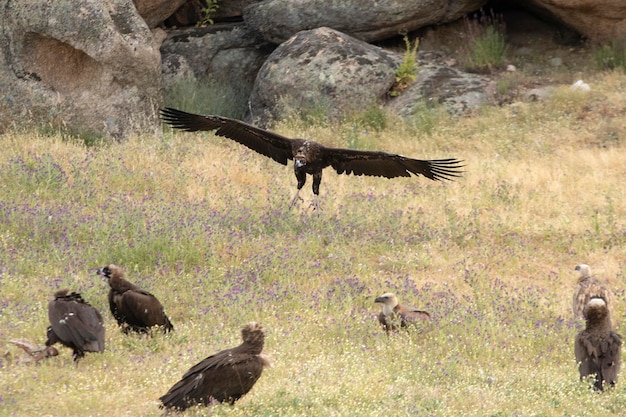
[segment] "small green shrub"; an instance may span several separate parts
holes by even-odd
[[[214,22],[210,15],[216,12],[219,7],[218,2],[220,0],[205,0],[200,4],[200,9],[202,17],[202,20],[197,23],[200,26],[212,25]]]
[[[505,26],[502,17],[491,12],[492,13],[482,15],[474,19],[465,18],[465,23],[466,33],[469,39],[468,46],[466,66],[471,69],[483,72],[489,72],[503,67],[508,48],[505,38]]]
[[[505,40],[504,35],[493,26],[487,27],[483,36],[474,40],[472,43],[472,54],[470,60],[473,67],[481,69],[490,69],[502,68],[508,47]]]
[[[593,55],[597,65],[601,69],[607,69],[611,70],[619,68],[626,69],[626,40],[621,40],[614,40],[607,44],[594,48]]]
[[[403,39],[405,44],[405,50],[403,56],[403,60],[399,67],[396,70],[396,77],[395,82],[391,89],[390,94],[392,96],[396,96],[414,82],[417,76],[417,51],[419,44],[419,40],[417,37],[413,43],[412,43],[406,34]]]

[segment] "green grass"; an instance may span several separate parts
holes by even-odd
[[[620,69],[623,71],[626,67],[626,39],[617,39],[595,47],[593,51],[593,56],[596,62],[596,65],[602,70]]]
[[[619,415],[626,404],[626,380],[614,390],[599,395],[578,380],[572,342],[582,323],[572,320],[570,302],[578,263],[586,262],[615,290],[617,318],[624,310],[626,215],[624,140],[599,141],[608,124],[624,126],[626,75],[616,72],[584,76],[595,88],[584,96],[563,87],[550,101],[487,109],[471,118],[427,117],[427,135],[418,122],[405,124],[388,114],[381,128],[363,132],[361,126],[283,122],[274,128],[284,135],[315,138],[328,145],[378,149],[421,158],[459,157],[467,162],[465,177],[453,183],[435,183],[422,178],[393,179],[339,176],[326,169],[321,190],[322,213],[312,216],[306,209],[311,199],[310,180],[303,191],[304,203],[291,211],[287,208],[296,186],[292,170],[209,133],[164,133],[164,137],[135,137],[124,143],[88,147],[53,135],[13,132],[0,136],[0,313],[2,346],[16,357],[20,352],[7,340],[22,337],[44,343],[47,301],[58,287],[78,291],[104,314],[107,328],[105,353],[89,355],[74,368],[69,350],[38,366],[16,365],[0,359],[0,415],[159,416],[158,400],[189,367],[213,352],[240,343],[240,327],[249,320],[261,321],[268,332],[265,350],[273,362],[249,394],[236,404],[189,411],[186,415],[335,416],[412,415],[459,416],[510,416]],[[89,269],[111,262],[121,264],[132,281],[159,296],[175,326],[175,332],[150,339],[120,334],[107,308],[107,285]],[[402,301],[431,311],[434,329],[387,337],[376,324],[375,295],[394,290]]]

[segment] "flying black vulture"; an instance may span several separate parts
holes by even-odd
[[[613,387],[616,383],[621,362],[621,336],[613,331],[608,308],[604,299],[600,297],[592,297],[585,307],[584,313],[586,320],[586,328],[578,333],[575,342],[575,354],[576,360],[579,365],[579,371],[581,379],[591,375],[595,375],[594,388],[602,390],[606,384]]]
[[[106,266],[98,269],[97,273],[105,279],[111,287],[108,296],[109,305],[112,314],[125,334],[134,331],[140,333],[148,333],[153,326],[161,326],[164,333],[173,330],[173,326],[166,314],[162,305],[156,297],[150,293],[127,281],[124,277],[124,272],[116,265],[110,264]]]
[[[161,408],[173,409],[181,411],[198,404],[208,406],[212,402],[226,402],[231,405],[250,390],[259,378],[264,368],[269,366],[269,361],[262,353],[265,337],[261,324],[252,322],[243,327],[242,332],[243,343],[237,347],[221,351],[204,359],[186,372],[181,379],[164,395],[159,399],[162,403]]]
[[[418,160],[399,155],[376,151],[366,151],[327,147],[317,142],[303,139],[293,139],[251,125],[238,120],[216,115],[197,115],[170,108],[161,109],[162,119],[172,127],[186,131],[215,131],[216,135],[229,138],[285,166],[288,160],[294,160],[294,171],[297,181],[297,191],[290,205],[291,208],[298,199],[299,192],[306,182],[306,173],[313,176],[312,190],[314,194],[313,207],[318,208],[319,189],[322,177],[322,170],[331,165],[338,174],[378,176],[389,178],[417,176],[422,175],[432,180],[451,180],[462,175],[462,161],[454,158],[431,160]]]
[[[85,352],[104,352],[104,344],[105,330],[102,317],[98,310],[83,300],[80,294],[73,292],[68,294],[69,290],[65,289],[55,292],[55,299],[48,303],[48,314],[51,325],[47,329],[47,337],[46,346],[51,346],[58,342],[72,349],[75,362],[83,357]]]
[[[400,305],[395,294],[391,293],[386,293],[374,299],[376,303],[382,303],[382,310],[378,317],[379,322],[387,332],[394,330],[398,330],[400,327],[405,328],[412,324],[415,324],[419,322],[426,322],[430,320],[430,313],[411,307]]]
[[[591,274],[591,270],[589,266],[585,264],[580,264],[575,267],[575,271],[579,271],[580,275],[578,279],[573,298],[573,311],[576,318],[584,318],[584,309],[592,297],[600,297],[604,299],[608,307],[609,317],[613,321],[613,296],[612,291]]]

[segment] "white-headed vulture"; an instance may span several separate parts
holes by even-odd
[[[401,328],[406,328],[417,323],[430,321],[430,315],[428,312],[411,307],[400,305],[395,294],[391,293],[385,293],[375,299],[375,303],[382,303],[382,310],[378,316],[378,320],[381,325],[387,332],[391,331],[395,331]]]
[[[339,174],[377,176],[389,178],[417,176],[422,175],[434,181],[451,180],[462,175],[462,161],[454,158],[429,160],[412,159],[401,155],[377,151],[367,151],[327,147],[317,142],[298,138],[293,139],[243,122],[238,120],[216,115],[198,115],[171,108],[161,109],[162,119],[174,128],[190,132],[201,131],[215,131],[216,135],[231,139],[283,165],[287,165],[288,160],[294,160],[294,171],[297,181],[297,191],[291,203],[290,208],[298,201],[299,192],[306,182],[306,174],[312,175],[313,179],[312,189],[314,194],[313,207],[318,208],[318,199],[323,169],[330,166]]]
[[[592,297],[584,309],[584,314],[586,321],[586,328],[578,333],[575,342],[575,354],[576,360],[579,365],[579,371],[581,380],[590,375],[595,375],[594,387],[599,390],[603,390],[607,385],[612,387],[616,384],[621,363],[621,336],[613,331],[607,304],[602,297]]]
[[[575,271],[579,271],[580,275],[577,282],[573,298],[573,313],[576,318],[584,318],[584,310],[589,301],[593,297],[600,297],[604,299],[607,305],[610,319],[613,320],[613,296],[612,291],[592,275],[590,267],[585,264],[580,264],[575,267]]]
[[[98,310],[83,300],[80,294],[73,292],[68,294],[69,290],[56,291],[54,300],[50,301],[48,305],[48,313],[50,325],[47,329],[47,337],[46,346],[51,346],[58,342],[72,349],[75,362],[84,356],[85,352],[103,352],[105,347],[105,329],[102,317]]]
[[[164,308],[160,301],[152,294],[127,281],[124,277],[124,273],[121,268],[114,264],[110,264],[106,266],[98,269],[97,273],[107,281],[110,287],[108,296],[108,300],[111,312],[124,333],[128,333],[132,331],[140,333],[148,333],[153,326],[158,326],[165,332],[173,331],[173,326],[169,319],[165,313]]]
[[[249,391],[260,377],[264,367],[269,367],[269,360],[262,355],[265,334],[260,324],[252,322],[243,327],[242,334],[243,343],[237,347],[221,351],[204,359],[186,372],[181,379],[164,395],[159,399],[162,403],[161,408],[171,409],[181,411],[198,404],[207,406],[214,402],[225,402],[231,405]]]

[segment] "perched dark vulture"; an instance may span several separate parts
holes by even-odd
[[[579,365],[579,371],[581,379],[591,375],[595,375],[594,388],[601,390],[607,384],[612,387],[616,384],[621,363],[621,336],[613,331],[607,304],[602,297],[592,297],[585,307],[586,328],[578,333],[575,342],[575,352],[576,360]]]
[[[44,359],[58,356],[58,350],[52,346],[41,346],[26,339],[11,339],[9,342],[20,348],[27,354],[15,359],[15,363],[23,364],[28,363],[36,363]],[[11,361],[11,355],[9,351],[4,355],[7,360]]]
[[[248,124],[238,120],[215,115],[197,115],[170,108],[161,109],[161,114],[164,121],[175,128],[190,132],[199,131],[215,131],[216,135],[229,138],[285,166],[288,160],[294,160],[294,171],[297,181],[297,191],[291,203],[290,208],[298,201],[299,192],[306,182],[306,173],[313,176],[312,190],[314,194],[313,207],[318,209],[318,198],[323,169],[330,166],[339,174],[347,174],[377,176],[389,178],[417,176],[422,175],[432,180],[450,180],[461,176],[462,161],[453,158],[432,160],[421,160],[409,158],[401,155],[377,151],[366,151],[328,147],[310,140],[289,138]]]
[[[170,332],[174,327],[165,313],[164,308],[160,302],[155,296],[148,292],[131,283],[124,278],[124,272],[117,265],[111,264],[110,265],[97,269],[97,273],[107,281],[110,287],[108,299],[111,312],[124,333],[128,333],[132,331],[140,333],[148,333],[153,326],[158,326],[162,328],[163,332]]]
[[[49,302],[48,309],[48,314],[51,325],[47,329],[47,337],[46,346],[51,346],[58,342],[72,349],[75,362],[84,356],[85,352],[103,352],[105,345],[104,339],[105,335],[105,330],[102,317],[98,310],[83,300],[80,294],[75,292],[69,293],[67,289],[55,292],[55,299]]]
[[[430,320],[430,313],[411,307],[400,305],[395,294],[391,293],[386,293],[374,299],[376,303],[382,303],[382,310],[378,317],[379,322],[387,332],[397,330],[401,327],[406,328],[410,325],[419,323],[420,322],[426,322]]]
[[[250,390],[259,378],[264,368],[269,366],[269,361],[262,353],[265,335],[260,324],[252,322],[243,327],[242,332],[243,343],[237,347],[221,351],[204,359],[186,372],[181,379],[164,395],[159,399],[162,403],[161,408],[173,409],[181,411],[198,404],[208,406],[212,402],[226,402],[231,405]]]
[[[580,264],[575,267],[575,271],[579,271],[580,275],[577,282],[573,298],[573,311],[575,318],[584,318],[584,310],[589,301],[593,297],[600,297],[604,299],[608,307],[609,315],[612,322],[614,318],[613,311],[613,295],[610,289],[605,286],[596,278],[592,276],[590,267],[585,264]]]

